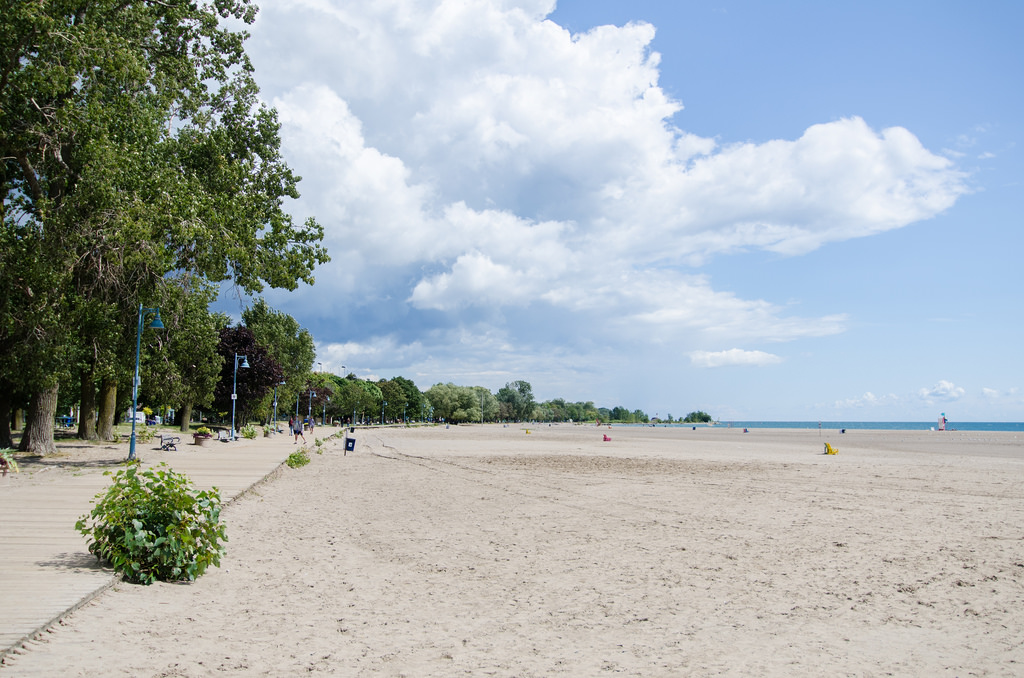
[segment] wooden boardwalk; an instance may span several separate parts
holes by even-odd
[[[79,461],[74,454],[22,464],[21,474],[0,478],[0,664],[4,657],[119,580],[110,569],[101,567],[94,556],[88,553],[84,537],[73,528],[77,519],[91,510],[94,497],[110,485],[104,471],[118,468],[118,462],[127,457],[127,444],[106,447],[110,458],[97,460],[95,450],[88,460]],[[138,454],[144,466],[154,466],[164,461],[177,472],[185,473],[199,489],[218,488],[225,504],[278,470],[295,447],[291,437],[283,434],[271,437],[223,443],[213,441],[205,447],[179,443],[177,452],[153,449],[153,442],[140,446]],[[316,429],[316,437],[325,438],[339,429]],[[306,435],[311,445],[314,438]]]

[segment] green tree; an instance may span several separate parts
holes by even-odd
[[[498,391],[497,398],[501,406],[501,418],[523,421],[528,420],[532,416],[535,403],[533,398],[532,387],[530,383],[522,380],[518,380],[507,384]]]
[[[343,418],[351,418],[351,424],[367,420],[374,421],[378,420],[383,399],[383,395],[378,385],[367,381],[358,379],[353,375],[349,375],[342,383],[335,395],[338,401],[339,412]]]
[[[398,375],[391,380],[399,385],[403,389],[407,411],[407,415],[409,419],[419,419],[427,401],[421,391],[416,386],[414,382]]]
[[[433,409],[433,416],[435,420],[450,422],[454,420],[454,416],[459,408],[459,399],[458,388],[454,384],[450,382],[446,384],[438,383],[431,387],[425,394],[428,401]]]
[[[235,394],[236,426],[243,425],[258,412],[257,407],[264,397],[281,380],[282,370],[267,350],[257,343],[253,334],[247,327],[239,326],[220,330],[220,341],[217,350],[223,360],[219,380],[214,390],[214,406],[221,411],[231,411],[232,395]],[[241,367],[242,362],[239,357],[237,372],[235,368],[236,356],[244,356],[249,368]]]
[[[279,385],[279,402],[286,402],[294,398],[305,388],[311,376],[316,355],[314,337],[291,316],[270,307],[261,297],[241,313],[244,325],[252,331],[257,343],[264,347],[282,367],[284,385]],[[272,393],[267,396],[266,401],[256,405],[266,410],[272,407]]]
[[[253,22],[256,10],[245,0],[183,1],[95,0],[80,3],[6,2],[0,16],[0,174],[4,251],[17,257],[15,265],[0,266],[0,297],[10,300],[9,314],[0,327],[0,344],[18,343],[18,352],[0,363],[0,380],[29,395],[29,420],[21,447],[42,453],[53,452],[52,425],[58,384],[75,364],[85,365],[86,385],[99,378],[88,355],[88,343],[111,345],[106,318],[126,336],[120,346],[132,343],[138,303],[151,307],[168,271],[191,272],[214,282],[231,279],[250,294],[268,285],[292,289],[301,281],[312,282],[312,269],[328,259],[321,245],[323,230],[313,219],[297,226],[282,207],[284,197],[297,197],[297,178],[282,161],[276,113],[259,103],[252,68],[243,48],[244,34],[221,26],[220,17]],[[135,357],[117,349],[123,366]]]
[[[497,421],[500,414],[500,405],[494,394],[489,391],[486,387],[476,386],[472,389],[482,410],[482,417],[483,421]]]
[[[713,418],[705,412],[701,411],[697,411],[688,413],[682,421],[684,423],[708,423],[713,422]]]
[[[149,402],[175,406],[181,432],[188,432],[192,412],[195,407],[210,407],[225,359],[217,350],[220,341],[219,324],[224,320],[210,314],[208,308],[217,293],[212,285],[197,279],[189,280],[182,278],[167,289],[167,295],[161,303],[161,312],[165,330],[156,334],[157,349],[148,353],[141,393]]]
[[[402,418],[403,413],[407,413],[407,399],[406,392],[400,383],[394,380],[382,380],[377,381],[382,394],[383,401],[386,405],[384,415],[385,421],[396,421]]]
[[[333,403],[338,388],[337,383],[331,374],[320,372],[310,373],[301,395],[305,396],[302,400],[306,407],[305,411],[299,413],[316,417],[320,417],[327,408],[328,403]]]

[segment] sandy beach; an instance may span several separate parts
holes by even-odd
[[[228,506],[223,513],[230,541],[223,564],[192,584],[114,585],[0,667],[4,676],[209,676],[213,675],[476,676],[620,675],[645,676],[1024,676],[1024,438],[1019,433],[767,430],[495,425],[357,430],[354,453],[334,440],[304,468],[286,471]],[[836,457],[821,454],[826,441],[840,449]]]

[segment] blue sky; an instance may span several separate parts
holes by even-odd
[[[1024,420],[1021,215],[1024,52],[1014,32],[1024,18],[1020,3],[916,2],[805,3],[503,0],[421,1],[278,0],[264,3],[249,45],[265,100],[279,110],[286,157],[303,179],[301,199],[289,207],[298,219],[312,214],[324,225],[333,261],[317,270],[317,285],[264,296],[313,332],[324,368],[370,377],[406,376],[424,389],[440,381],[497,388],[517,378],[530,381],[539,400],[560,397],[678,416],[700,408],[721,419],[931,420],[944,411],[951,421]]]

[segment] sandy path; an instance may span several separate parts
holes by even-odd
[[[231,542],[223,566],[190,585],[116,586],[11,662],[0,674],[177,676],[314,674],[411,676],[676,675],[1022,675],[1024,669],[1024,443],[1011,434],[854,433],[826,438],[841,447],[839,457],[822,457],[818,432],[759,432],[539,427],[528,436],[519,426],[358,432],[357,452],[343,457],[338,446],[225,510]]]

